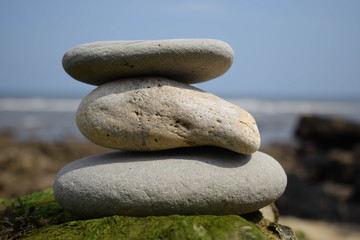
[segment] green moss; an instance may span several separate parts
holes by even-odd
[[[6,199],[0,198],[0,211],[4,209],[6,206],[10,204],[11,200],[12,199]]]
[[[40,216],[51,221],[52,223],[57,224],[62,223],[68,221],[77,219],[77,218],[64,210],[55,200],[52,188],[46,190],[42,192],[38,192],[28,195],[20,197],[15,199],[5,200],[2,202],[0,202],[0,217],[4,215],[11,218],[14,214],[14,217],[19,216],[23,216],[31,210],[30,216]]]
[[[185,216],[173,215],[171,216],[138,218],[130,217],[115,216],[98,219],[68,222],[60,225],[53,225],[34,230],[24,237],[24,239],[118,239],[210,239],[267,239],[255,226],[238,216]]]
[[[221,216],[204,215],[192,216],[183,216],[179,215],[165,216],[155,216],[139,218],[134,217],[116,216],[108,217],[97,219],[81,220],[67,212],[58,205],[54,198],[52,188],[42,192],[36,193],[13,200],[5,200],[0,203],[0,214],[1,220],[4,224],[4,227],[0,228],[0,239],[10,237],[21,237],[21,239],[134,239],[267,239],[256,226],[243,218],[235,215]]]

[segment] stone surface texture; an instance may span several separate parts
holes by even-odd
[[[71,49],[64,54],[63,61],[63,67],[68,74],[79,81],[95,85],[99,85],[109,81],[124,78],[139,76],[161,76],[188,83],[194,83],[203,82],[217,77],[223,74],[229,69],[232,64],[234,56],[232,48],[226,43],[220,40],[208,39],[172,39],[170,40],[126,41],[115,41],[97,42],[80,45]]]
[[[213,95],[186,84],[163,78],[135,78],[113,81],[100,86],[83,99],[77,111],[77,124],[80,131],[90,140],[99,145],[115,149],[137,151],[149,151],[162,150],[180,147],[205,146],[216,146],[225,148],[239,153],[250,154],[256,151],[260,145],[260,138],[256,122],[250,114],[241,108]]]
[[[119,151],[82,158],[65,166],[57,175],[54,185],[54,195],[59,204],[67,210],[81,217],[94,218],[114,215],[137,216],[146,216],[180,214],[184,215],[205,214],[216,215],[243,214],[255,211],[273,202],[282,195],[285,189],[287,180],[284,171],[277,161],[264,153],[258,152],[251,155],[243,155],[224,149],[212,147],[198,147],[146,153]]]

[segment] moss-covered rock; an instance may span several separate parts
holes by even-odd
[[[284,231],[280,230],[283,226],[272,222],[263,218],[261,212],[243,217],[234,215],[220,216],[207,215],[187,216],[176,215],[166,216],[154,216],[138,218],[134,217],[116,216],[86,220],[80,219],[66,211],[55,201],[52,189],[49,189],[43,192],[36,193],[15,199],[0,199],[0,239],[8,239],[20,237],[24,239],[141,239],[295,239],[292,233],[288,234],[289,228],[284,227]],[[286,237],[282,236],[285,231]],[[255,224],[251,223],[252,220]]]

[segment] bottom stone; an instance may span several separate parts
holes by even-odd
[[[147,216],[179,214],[186,215],[202,214],[213,215],[243,214],[255,211],[273,202],[283,194],[287,182],[285,172],[276,160],[260,151],[250,155],[243,155],[223,149],[210,147],[200,147],[198,148],[188,148],[154,152],[130,152],[120,151],[92,156],[80,159],[65,166],[57,175],[54,185],[54,192],[55,198],[62,207],[76,215],[87,218],[94,218],[114,215],[137,216]]]

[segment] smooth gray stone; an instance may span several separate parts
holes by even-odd
[[[258,150],[260,143],[260,135],[254,118],[245,110],[218,97],[184,83],[163,78],[145,77],[144,78],[124,79],[107,83],[100,86],[83,99],[78,108],[76,119],[79,130],[90,140],[99,145],[119,150],[142,151],[150,151],[163,150],[180,147],[209,146],[222,147],[239,153],[250,154]]]
[[[188,83],[197,83],[206,81],[217,77],[223,74],[229,69],[232,64],[234,56],[232,48],[226,43],[220,40],[208,39],[173,39],[169,40],[127,41],[111,41],[97,42],[80,45],[71,49],[65,53],[62,63],[65,70],[69,75],[78,80],[87,83],[95,85],[100,85],[106,82],[122,78],[141,76],[161,76]]]
[[[258,152],[251,155],[244,155],[229,151],[225,149],[210,147],[202,147],[200,148],[188,148],[146,153],[129,152],[121,151],[82,158],[65,166],[57,175],[54,185],[55,198],[62,207],[73,214],[87,218],[94,218],[114,215],[137,216],[165,215],[180,214],[184,215],[203,214],[219,215],[236,214],[243,214],[255,211],[273,202],[281,196],[286,188],[287,180],[285,172],[277,161],[264,153]]]

